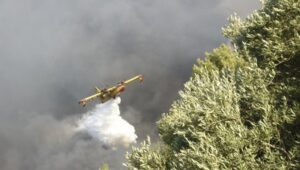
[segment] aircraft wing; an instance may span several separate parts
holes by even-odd
[[[120,82],[118,85],[110,87],[110,88],[104,90],[107,92],[111,92],[118,88],[120,85],[126,85],[136,80],[144,81],[143,80],[143,76],[141,75],[137,75],[139,76],[136,76],[132,78],[125,81]]]
[[[80,100],[79,103],[80,104],[83,106],[85,106],[88,101],[89,103],[89,101],[94,99],[100,96],[102,93],[101,91],[98,92],[92,95],[87,97]]]
[[[121,84],[125,84],[126,85],[136,80],[143,81],[143,76],[141,75],[137,75],[139,76],[136,76],[123,82],[121,82]]]

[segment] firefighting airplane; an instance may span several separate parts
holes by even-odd
[[[141,83],[143,80],[143,76],[141,75],[139,75],[125,81],[123,81],[114,86],[107,89],[100,89],[97,87],[95,87],[96,93],[92,95],[82,99],[78,102],[83,106],[85,106],[87,103],[88,102],[96,98],[99,98],[101,102],[102,103],[103,103],[111,99],[111,98],[115,98],[118,94],[122,93],[125,89],[126,85],[136,80],[139,80]]]

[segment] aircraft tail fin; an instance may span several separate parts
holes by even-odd
[[[100,93],[101,91],[96,85],[95,89],[96,93]]]

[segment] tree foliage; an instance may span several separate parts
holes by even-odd
[[[159,133],[163,143],[158,146],[151,145],[150,139],[128,153],[126,166],[130,169],[300,169],[300,59],[300,4],[298,0],[269,0],[264,2],[264,7],[251,15],[244,21],[234,15],[230,19],[230,23],[223,31],[225,36],[232,40],[233,48],[226,45],[222,45],[206,55],[205,61],[201,60],[193,67],[193,75],[185,85],[183,90],[179,92],[180,98],[173,103],[168,113],[164,114],[157,124]]]

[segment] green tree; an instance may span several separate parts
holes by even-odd
[[[233,47],[223,45],[207,54],[205,61],[199,60],[193,68],[193,75],[185,85],[183,90],[179,92],[180,98],[173,103],[168,113],[164,114],[157,124],[162,143],[152,146],[149,138],[140,147],[134,148],[127,156],[126,166],[130,169],[300,169],[300,57],[300,2],[296,0],[269,0],[263,2],[263,8],[255,12],[244,21],[234,15],[230,19],[230,23],[223,31],[224,35],[231,39]]]

